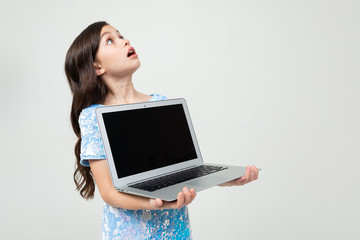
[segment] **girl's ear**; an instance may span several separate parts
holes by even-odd
[[[99,76],[105,73],[105,69],[101,67],[102,66],[97,63],[94,63],[94,66],[97,76]]]

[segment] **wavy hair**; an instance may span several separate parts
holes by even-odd
[[[103,102],[107,93],[107,89],[103,81],[97,75],[94,66],[94,59],[99,47],[100,37],[101,31],[103,27],[110,24],[103,21],[99,22],[96,22],[90,25],[79,34],[70,47],[66,55],[65,64],[65,71],[73,96],[70,118],[73,130],[78,138],[74,150],[76,158],[75,171],[73,176],[76,187],[82,197],[86,199],[90,199],[94,197],[95,183],[93,175],[89,167],[85,167],[80,164],[80,156],[81,134],[78,120],[82,109],[94,104],[98,104]]]

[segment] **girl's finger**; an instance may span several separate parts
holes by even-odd
[[[255,180],[255,172],[253,168],[251,166],[251,169],[249,181],[250,182],[254,180]]]
[[[163,206],[163,201],[160,199],[150,199],[150,206],[154,209],[156,210],[157,209],[161,208],[162,204]]]
[[[159,208],[163,205],[163,201],[162,200],[157,198],[156,200],[155,198],[155,203],[157,208]]]
[[[250,179],[251,173],[251,167],[249,166],[245,167],[247,168],[246,171],[245,176],[246,180]]]
[[[177,202],[176,200],[175,204],[176,207],[174,208],[180,209],[184,206],[185,196],[184,198],[184,193],[182,192],[181,191],[178,195]]]
[[[258,173],[259,173],[258,169],[254,166],[253,167],[255,171],[255,180],[259,179],[258,178]]]
[[[188,205],[191,201],[192,199],[191,194],[187,187],[185,187],[183,188],[184,198],[184,205]]]
[[[193,200],[196,196],[197,195],[194,188],[193,187],[190,191],[192,199]]]
[[[237,185],[241,185],[245,184],[246,179],[247,178],[243,176],[243,177],[238,178],[235,183]]]

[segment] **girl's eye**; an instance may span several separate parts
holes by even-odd
[[[119,36],[120,39],[124,39],[124,36],[120,35],[122,36]]]
[[[114,43],[113,42],[113,40],[112,39],[108,39],[106,43],[107,43],[107,45]]]

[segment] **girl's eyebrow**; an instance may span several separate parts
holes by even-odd
[[[102,39],[105,35],[110,34],[112,33],[110,32],[106,31],[108,32],[103,32],[105,33],[101,34],[100,39]]]
[[[112,32],[106,31],[108,32],[103,32],[105,33],[101,34],[100,39],[102,39],[104,35],[108,34],[112,34]],[[115,31],[122,36],[118,30]]]

